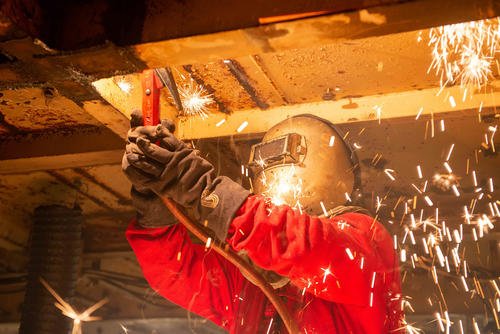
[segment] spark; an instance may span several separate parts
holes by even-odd
[[[183,110],[183,114],[186,116],[199,116],[203,119],[208,118],[208,107],[214,103],[213,95],[208,93],[205,88],[201,85],[198,84],[192,79],[187,83],[178,87],[179,94],[181,98]]]
[[[451,145],[446,158],[446,161],[449,161],[454,148],[455,143],[454,145],[454,143]]]
[[[428,72],[433,70],[440,78],[441,89],[450,84],[459,83],[461,87],[466,88],[472,86],[479,89],[484,86],[492,75],[492,68],[496,54],[499,50],[499,19],[492,19],[448,25],[430,29],[429,38],[429,45],[431,48],[431,54],[433,59],[429,67]]]
[[[490,281],[495,290],[498,296],[499,295],[500,297],[500,290],[496,282],[497,281],[492,280]]]
[[[463,323],[462,325],[462,320],[459,319],[459,323],[460,331],[461,334],[464,334]]]
[[[469,292],[469,288],[467,284],[466,280],[464,276],[461,276],[461,280],[463,285],[466,292]]]
[[[415,120],[418,120],[422,113],[424,108],[422,107],[421,106],[416,116]]]
[[[243,131],[248,125],[249,124],[248,121],[244,121],[237,129],[238,134],[239,133]]]
[[[271,329],[274,318],[271,318],[269,324],[266,334],[269,334]]]
[[[437,285],[439,284],[437,272],[435,266],[432,266],[431,271],[435,284]]]
[[[378,122],[380,125],[381,121],[381,117],[382,107],[377,105],[372,108],[376,111]]]
[[[422,194],[422,192],[416,185],[412,183],[413,184],[411,184],[416,191],[420,194]]]
[[[452,108],[455,108],[456,107],[456,103],[454,98],[453,96],[449,96],[449,102]],[[444,131],[443,129],[442,131]]]
[[[132,89],[132,87],[131,83],[127,80],[123,78],[122,78],[118,80],[117,85],[124,93],[128,95]]]
[[[429,254],[429,249],[427,245],[426,239],[424,238],[422,238],[423,246],[424,246],[424,250],[426,254]]]
[[[381,207],[385,205],[383,204],[382,203],[383,200],[378,196],[376,198],[377,205],[376,203],[376,212],[378,212]]]
[[[395,171],[392,169],[385,169],[384,172],[391,180],[391,181],[395,181],[395,177],[391,174]]]
[[[452,172],[452,169],[448,162],[447,161],[443,163],[443,165],[449,174],[453,173]]]
[[[419,179],[422,179],[423,175],[422,177],[422,173],[421,166],[419,165],[417,165],[417,171]]]
[[[212,238],[209,237],[206,242],[205,247],[205,249],[209,249],[211,245],[212,241]]]
[[[481,113],[483,105],[483,101],[481,101],[478,109],[478,119],[480,123],[481,121]]]
[[[375,285],[376,276],[376,272],[373,272],[371,283],[371,288],[373,289]]]
[[[440,331],[443,332],[445,331],[444,325],[443,321],[439,312],[436,312],[435,315],[439,325]]]
[[[103,299],[91,306],[81,313],[76,312],[74,308],[61,297],[57,293],[43,278],[40,278],[40,281],[49,292],[57,301],[54,305],[67,317],[73,319],[73,326],[71,334],[82,334],[82,322],[87,322],[91,321],[100,320],[100,317],[91,316],[91,314],[108,302],[107,298]]]
[[[225,123],[226,119],[221,119],[217,124],[216,122],[216,127],[220,127],[221,125]]]
[[[300,200],[304,197],[302,187],[302,179],[296,177],[294,165],[291,165],[286,168],[282,168],[276,169],[269,179],[264,172],[260,180],[265,190],[261,193],[266,197],[268,197],[273,204],[278,205],[286,204],[293,208],[298,208],[299,210],[302,206]],[[324,211],[326,213],[326,207]]]
[[[329,147],[332,147],[334,144],[335,140],[335,136],[331,136],[329,142]]]
[[[320,269],[324,271],[323,279],[323,283],[325,283],[327,276],[332,274],[331,269],[330,271],[330,267],[326,268],[322,268]]]
[[[320,200],[320,205],[322,209],[324,216],[327,217],[329,216],[325,206],[324,207],[324,203],[321,201]]]
[[[424,196],[424,199],[428,205],[429,206],[433,206],[433,202],[432,201],[429,197],[430,196]]]
[[[443,267],[445,266],[445,264],[444,256],[438,244],[435,248],[437,257],[438,257],[439,262],[442,268]]]
[[[349,248],[346,248],[345,250],[347,254],[350,259],[350,260],[354,260],[354,256],[352,252]]]
[[[480,331],[477,323],[474,317],[472,318],[473,322],[473,326],[475,334],[480,334]]]
[[[446,174],[442,174],[436,173],[433,177],[432,181],[433,185],[437,187],[439,190],[444,191],[448,191],[454,185],[458,185],[458,179],[455,175],[450,172],[450,173]],[[450,171],[451,171],[451,167],[445,161],[444,166]]]
[[[403,326],[393,331],[397,332],[403,329],[404,329],[406,333],[411,334],[419,334],[423,333],[423,330],[419,328],[413,326],[413,324],[411,324],[407,323],[405,319],[403,319]]]
[[[494,190],[493,179],[491,178],[488,179],[489,190],[490,192],[494,192]]]

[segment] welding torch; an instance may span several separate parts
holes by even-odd
[[[169,67],[156,69],[147,69],[142,72],[141,79],[143,95],[142,100],[142,111],[144,126],[160,124],[160,91],[164,86],[168,89],[171,96],[178,111],[182,112],[182,102],[173,76]],[[280,316],[289,334],[298,334],[300,331],[298,326],[290,314],[285,304],[267,281],[247,262],[241,258],[225,243],[221,240],[212,240],[211,247],[219,254],[238,268],[243,275],[252,283],[261,289],[264,294],[271,302]],[[161,198],[164,204],[178,221],[190,232],[200,240],[206,244],[212,239],[208,233],[198,224],[192,221],[181,207],[170,198],[163,196]]]

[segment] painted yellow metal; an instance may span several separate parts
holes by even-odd
[[[445,88],[438,96],[439,88],[435,88],[361,97],[357,98],[342,99],[337,101],[326,101],[280,106],[265,110],[255,109],[242,110],[229,115],[218,113],[212,113],[207,119],[195,118],[179,118],[177,124],[177,135],[183,139],[218,137],[234,135],[263,133],[277,123],[289,117],[304,114],[312,114],[328,120],[335,124],[362,121],[374,121],[404,117],[416,117],[422,107],[421,115],[427,115],[462,110],[466,113],[477,113],[480,105],[484,108],[497,106],[500,101],[500,94],[497,90],[500,86],[500,81],[491,82],[492,93],[474,93],[467,96],[465,100],[462,100],[463,90],[456,86]],[[245,120],[249,124],[240,132],[236,131]],[[454,108],[449,101],[452,96],[456,103]]]

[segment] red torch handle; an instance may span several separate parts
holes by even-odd
[[[156,125],[160,123],[160,90],[163,86],[161,82],[152,69],[148,69],[143,71],[142,76],[142,87],[143,91],[142,106],[143,121],[144,125]]]

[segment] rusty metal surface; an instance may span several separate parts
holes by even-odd
[[[339,12],[401,2],[398,0],[372,0],[330,1],[314,0],[309,1],[273,2],[263,0],[235,2],[227,0],[214,2],[199,1],[175,2],[164,0],[132,1],[125,6],[119,1],[112,0],[83,2],[75,1],[67,1],[63,3],[54,3],[36,0],[26,0],[22,1],[6,0],[1,8],[11,20],[32,36],[44,40],[51,48],[64,49],[77,49],[99,44],[109,40],[120,45],[126,45],[199,34],[203,34],[258,25],[261,18],[291,14],[297,14],[321,11]]]
[[[0,215],[2,219],[0,223],[0,246],[10,249],[22,249],[26,244],[30,226],[29,218],[35,207],[44,204],[59,204],[71,207],[76,203],[80,205],[85,215],[93,216],[100,213],[102,220],[108,215],[112,216],[120,212],[133,212],[129,200],[129,183],[120,170],[120,165],[113,166],[102,166],[82,169],[85,177],[71,169],[54,172],[38,172],[26,174],[4,175],[0,178]]]
[[[280,91],[286,92],[287,97],[291,103],[301,103],[321,100],[327,90],[331,90],[334,95],[334,99],[349,97],[364,96],[432,87],[439,81],[433,74],[427,75],[427,68],[431,61],[430,52],[426,44],[417,42],[418,32],[410,32],[380,37],[376,37],[320,46],[313,48],[296,50],[271,54],[260,54],[261,63],[272,81]]]
[[[254,107],[255,105],[252,99],[234,76],[233,76],[222,60],[217,62],[204,64],[193,64],[192,69],[206,84],[213,88],[218,100],[223,103],[226,109],[233,111]]]

